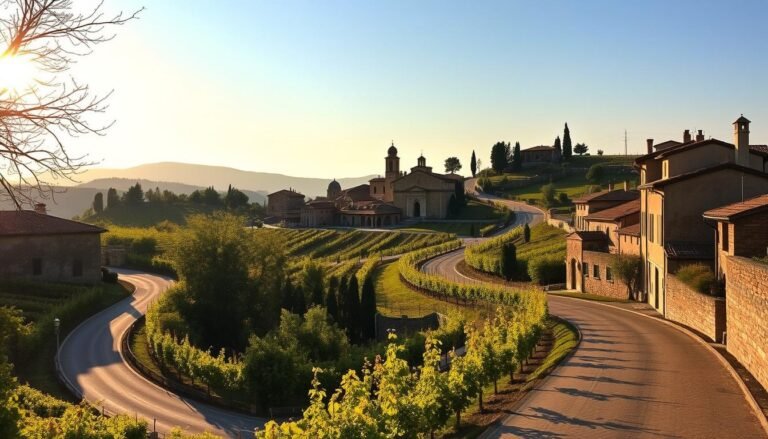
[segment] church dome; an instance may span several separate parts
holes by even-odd
[[[398,152],[397,148],[393,145],[395,144],[393,142],[390,147],[388,149],[388,155],[391,156],[396,156]]]
[[[328,192],[330,193],[339,192],[341,191],[341,187],[339,183],[334,179],[328,186]]]

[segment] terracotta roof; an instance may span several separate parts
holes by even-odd
[[[624,191],[622,188],[617,190],[609,191],[603,191],[585,195],[577,198],[572,201],[575,203],[586,203],[590,201],[630,201],[635,199],[639,199],[639,191],[635,190]]]
[[[603,241],[607,240],[607,236],[604,232],[594,231],[576,231],[566,236],[567,239],[578,239],[584,241]]]
[[[299,197],[304,198],[304,195],[300,193],[291,190],[287,190],[283,189],[267,195],[269,196],[267,197],[271,197],[275,195],[282,195],[284,194],[293,197]]]
[[[668,140],[655,145],[653,147],[658,151],[662,150],[681,145],[683,143],[676,141],[672,140]]]
[[[74,234],[102,233],[107,231],[100,227],[92,225],[26,210],[21,211],[0,211],[0,236],[43,235]]]
[[[586,216],[584,220],[616,221],[626,216],[640,212],[640,199],[638,198],[631,201],[606,209],[597,212]]]
[[[552,151],[556,149],[552,146],[542,145],[538,145],[540,146],[536,146],[524,149],[520,152],[527,151]]]
[[[636,224],[619,229],[617,232],[619,235],[623,235],[640,236],[640,223]]]
[[[347,214],[358,214],[362,215],[373,214],[401,213],[401,209],[389,203],[380,203],[376,204],[372,203],[366,203],[355,208],[345,208],[341,209],[341,212]]]
[[[764,194],[744,201],[735,203],[706,211],[703,216],[708,219],[729,221],[739,217],[749,215],[768,210],[768,194]]]
[[[768,179],[768,174],[752,168],[741,166],[731,162],[727,162],[718,165],[678,175],[671,178],[657,180],[640,186],[638,188],[653,188],[662,187],[692,178],[726,169],[731,169]]]
[[[715,254],[714,247],[715,246],[710,243],[686,242],[684,241],[671,241],[666,243],[665,250],[669,258],[676,259],[682,259],[703,260],[714,259]]]
[[[704,140],[685,143],[652,152],[652,153],[641,156],[635,159],[635,165],[652,158],[668,156],[706,145],[716,145],[734,149],[735,147],[733,144],[716,139],[706,139]],[[768,146],[764,145],[750,145],[750,152],[763,156],[768,156]]]
[[[334,208],[335,206],[334,202],[325,200],[314,200],[307,203],[306,203],[305,207],[312,209],[319,209]]]

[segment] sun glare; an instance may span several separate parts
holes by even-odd
[[[0,91],[7,90],[12,90],[17,92],[24,91],[27,87],[31,86],[34,80],[35,68],[29,57],[21,56],[7,56],[5,57],[0,57]]]

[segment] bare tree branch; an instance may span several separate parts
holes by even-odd
[[[109,16],[103,12],[103,2],[87,12],[76,12],[72,0],[0,0],[0,58],[24,57],[38,69],[41,77],[31,78],[29,86],[22,90],[12,90],[0,84],[0,199],[9,198],[17,208],[32,204],[36,198],[54,197],[54,182],[58,180],[70,180],[84,167],[90,165],[85,156],[73,157],[67,151],[65,143],[67,139],[89,134],[103,135],[112,124],[95,125],[89,121],[89,115],[105,113],[111,92],[103,96],[94,95],[87,85],[66,74],[76,60],[91,53],[94,46],[114,39],[114,34],[107,33],[108,28],[122,25],[137,18],[143,8],[128,15],[121,13]]]

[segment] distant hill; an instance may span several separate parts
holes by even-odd
[[[58,217],[69,219],[82,213],[91,206],[95,194],[101,191],[98,189],[83,187],[56,187],[53,195],[46,198],[39,198],[34,201],[45,203],[49,214]],[[0,210],[12,210],[16,208],[10,201],[0,197]],[[25,209],[31,209],[33,206],[24,206]]]
[[[120,192],[127,191],[129,187],[137,183],[141,185],[144,190],[159,188],[161,191],[168,190],[177,194],[189,194],[205,187],[181,183],[156,181],[134,178],[100,178],[75,186],[78,188],[91,188],[105,191],[110,188],[114,188]],[[263,205],[265,203],[267,192],[263,191],[255,191],[238,188],[248,196],[250,202],[256,202]],[[226,192],[227,186],[215,188],[220,192]]]
[[[270,193],[282,189],[292,188],[309,197],[325,195],[327,187],[332,178],[309,178],[288,176],[281,174],[246,171],[225,167],[169,162],[163,162],[140,165],[135,167],[122,169],[96,168],[89,169],[77,176],[80,181],[89,181],[107,179],[149,180],[159,182],[173,182],[185,185],[208,187],[212,185],[219,191],[225,191],[229,183],[241,190]],[[367,182],[376,175],[368,175],[354,178],[341,178],[337,179],[343,188],[352,187]]]

